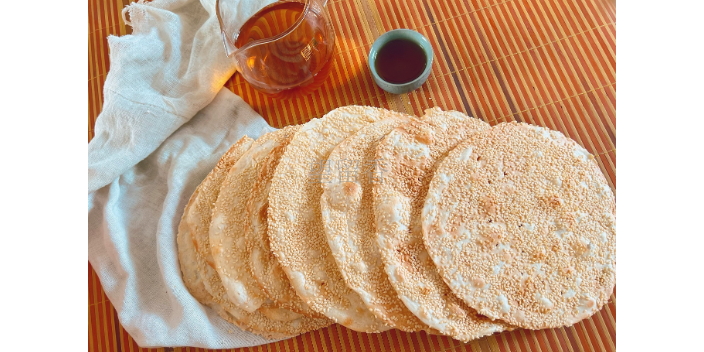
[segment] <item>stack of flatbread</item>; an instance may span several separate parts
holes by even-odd
[[[180,264],[185,284],[195,298],[238,327],[271,338],[289,337],[336,323],[361,332],[379,332],[394,328],[409,332],[424,331],[466,341],[514,328],[541,329],[571,325],[597,312],[609,300],[615,284],[615,197],[591,154],[557,131],[522,123],[504,123],[493,126],[458,112],[430,109],[420,118],[373,107],[347,106],[299,126],[290,126],[264,135],[255,141],[246,136],[231,147],[192,195],[180,223],[178,237]]]

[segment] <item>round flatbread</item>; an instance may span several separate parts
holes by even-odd
[[[212,209],[219,193],[220,187],[229,170],[252,145],[254,141],[248,137],[243,137],[223,156],[216,166],[199,186],[191,206],[187,208],[184,215],[191,232],[196,251],[196,264],[206,289],[213,299],[227,314],[217,311],[222,317],[234,319],[239,327],[266,337],[274,337],[293,336],[327,326],[332,322],[326,319],[316,319],[305,317],[298,317],[293,320],[285,311],[275,307],[262,307],[252,313],[239,308],[230,301],[214,266],[209,240],[209,232]]]
[[[213,299],[213,289],[209,283],[215,279],[219,281],[210,249],[208,232],[213,204],[217,198],[219,191],[219,186],[230,168],[253,144],[254,140],[248,136],[244,136],[229,148],[227,152],[223,155],[214,168],[206,177],[197,188],[184,211],[182,222],[188,226],[191,237],[191,242],[195,250],[195,260],[197,273],[204,287]]]
[[[209,305],[215,302],[212,297],[205,288],[197,266],[196,251],[192,239],[190,228],[185,220],[185,215],[195,199],[199,189],[196,189],[190,198],[180,222],[177,235],[177,246],[179,262],[184,283],[187,289],[196,300],[205,305]]]
[[[458,112],[444,112],[436,108],[427,110],[423,120],[409,123],[393,130],[378,145],[376,158],[389,161],[388,170],[383,183],[376,183],[373,187],[374,204],[376,211],[376,231],[377,241],[386,272],[399,297],[409,310],[429,326],[444,334],[464,342],[507,329],[507,325],[481,316],[453,295],[438,273],[422,242],[421,221],[420,217],[428,187],[437,161],[459,142],[477,132],[491,128],[488,124]]]
[[[375,240],[374,213],[372,202],[372,184],[378,182],[383,182],[383,175],[386,161],[376,160],[376,148],[379,141],[394,128],[411,121],[409,118],[395,117],[376,122],[363,128],[338,145],[330,154],[328,159],[336,164],[338,171],[329,183],[323,183],[323,193],[321,197],[321,209],[326,238],[333,255],[347,285],[360,295],[365,304],[377,317],[392,327],[409,332],[430,329],[408,310],[398,297],[385,272]]]
[[[423,213],[423,230],[425,243],[439,271],[454,293],[482,314],[525,328],[535,329],[552,328],[573,324],[593,314],[608,301],[615,285],[615,202],[614,195],[593,157],[582,147],[558,132],[522,123],[502,123],[458,145],[439,167],[432,181]]]
[[[270,339],[286,339],[291,337],[294,335],[285,334],[276,332],[256,331],[244,324],[238,320],[231,314],[223,308],[218,303],[214,303],[209,305],[218,315],[226,321],[236,326],[243,331],[247,331],[255,333],[265,338]]]
[[[251,225],[247,213],[246,204],[253,186],[256,181],[264,160],[272,149],[294,134],[297,128],[289,127],[265,134],[255,141],[250,149],[242,155],[239,159],[229,170],[223,180],[212,212],[209,233],[209,241],[216,270],[231,302],[239,308],[251,313],[257,310],[265,304],[264,308],[273,308],[275,305],[261,288],[252,275],[248,264],[250,252],[247,247],[246,233]]]
[[[249,251],[248,260],[252,275],[265,293],[280,307],[285,308],[297,313],[312,317],[325,317],[314,311],[296,294],[284,272],[271,250],[268,235],[267,215],[269,206],[269,190],[275,170],[287,146],[300,125],[287,127],[291,129],[290,137],[272,149],[262,163],[257,180],[252,187],[250,196],[247,203],[247,213],[251,226],[247,227],[246,235]]]
[[[215,301],[213,297],[205,288],[197,268],[197,258],[195,247],[192,240],[190,227],[185,220],[186,214],[190,213],[189,209],[195,201],[199,188],[197,188],[191,197],[184,211],[179,227],[177,237],[177,243],[180,267],[183,275],[184,284],[191,294],[202,304],[208,306],[216,312],[221,318],[238,327],[242,330],[254,332],[266,338],[273,339],[279,339],[289,337],[289,335],[274,332],[254,331],[236,319],[217,303]]]
[[[364,126],[387,117],[402,116],[401,114],[377,108],[357,106],[349,106],[333,110],[320,119],[314,119],[305,124],[296,134],[284,153],[274,175],[269,194],[268,231],[271,247],[296,292],[312,309],[351,329],[362,332],[379,332],[390,328],[370,312],[358,294],[347,286],[336,264],[325,237],[320,208],[321,183],[328,182],[333,172],[327,159],[333,148]]]

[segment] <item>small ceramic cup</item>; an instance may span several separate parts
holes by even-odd
[[[394,94],[401,94],[410,92],[420,87],[427,79],[431,71],[433,60],[433,49],[428,39],[418,32],[408,29],[396,29],[387,32],[378,37],[373,44],[369,52],[368,61],[374,80],[379,87],[388,92]],[[427,58],[426,66],[421,75],[412,81],[401,84],[396,84],[388,82],[382,79],[376,71],[375,62],[378,52],[386,43],[396,39],[403,39],[412,41],[419,45],[425,53]]]

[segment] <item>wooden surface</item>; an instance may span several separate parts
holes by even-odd
[[[611,186],[615,190],[616,151],[615,4],[609,0],[435,0],[330,0],[328,6],[337,35],[337,46],[331,75],[323,88],[307,97],[290,101],[277,101],[258,93],[236,73],[225,86],[242,97],[274,127],[305,122],[340,106],[355,104],[378,106],[419,115],[427,108],[435,106],[461,111],[493,124],[511,120],[528,122],[558,130],[580,143],[594,155]],[[614,294],[610,303],[591,318],[568,328],[533,331],[520,329],[514,332],[497,334],[465,344],[445,337],[429,336],[424,333],[411,334],[394,330],[380,334],[357,333],[337,325],[278,343],[235,351],[295,351],[299,352],[378,351],[567,351],[615,351],[616,335],[616,306]],[[425,35],[434,46],[435,58],[431,75],[421,88],[411,93],[397,96],[386,93],[374,85],[365,59],[374,39],[384,32],[396,28],[411,28]],[[103,104],[102,88],[109,68],[107,35],[128,35],[130,28],[122,22],[120,11],[129,0],[89,0],[88,139],[92,139],[94,123]],[[103,292],[97,276],[88,264],[89,320],[88,342],[90,351],[142,351],[120,325],[115,310]],[[203,351],[195,348],[163,348],[150,350],[179,351]]]

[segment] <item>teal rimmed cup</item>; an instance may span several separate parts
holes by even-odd
[[[368,61],[369,65],[374,81],[379,87],[388,92],[394,94],[401,94],[410,92],[420,87],[427,79],[431,71],[433,60],[433,49],[428,39],[418,32],[408,29],[395,29],[387,32],[378,37],[373,44],[369,52]],[[386,43],[397,39],[403,39],[411,41],[419,45],[426,55],[426,65],[424,70],[418,77],[411,81],[400,84],[391,83],[384,80],[379,76],[375,65],[378,52]]]

